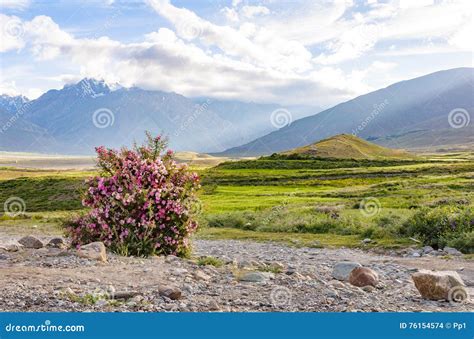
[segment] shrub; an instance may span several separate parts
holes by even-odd
[[[472,209],[468,207],[456,206],[445,206],[432,209],[423,208],[405,222],[401,231],[405,235],[418,237],[425,244],[437,248],[442,248],[448,239],[453,239],[458,238],[461,234],[474,231],[474,214]]]
[[[454,235],[450,237],[442,239],[442,243],[447,246],[455,248],[464,253],[469,254],[473,254],[474,252],[474,231],[469,231],[471,232],[465,232],[460,234]]]
[[[249,212],[235,212],[231,213],[227,213],[212,215],[207,217],[207,223],[209,227],[224,227],[241,229],[248,230],[255,230],[257,226],[255,222],[255,215]]]
[[[221,259],[209,256],[203,256],[205,257],[200,257],[197,262],[198,265],[201,266],[208,266],[208,265],[216,267],[220,267],[224,265],[224,263]]]
[[[168,143],[159,136],[153,139],[147,132],[147,142],[141,146],[134,145],[133,151],[125,148],[118,151],[101,147],[96,149],[100,174],[86,181],[88,187],[83,200],[83,205],[92,209],[86,215],[80,216],[66,222],[66,231],[72,239],[72,243],[77,246],[94,241],[101,241],[113,251],[122,255],[148,256],[158,254],[166,255],[170,254],[182,256],[187,255],[189,250],[189,235],[198,228],[194,216],[197,203],[195,193],[199,186],[199,177],[194,173],[188,171],[186,164],[177,164],[173,159],[173,152],[165,150]]]

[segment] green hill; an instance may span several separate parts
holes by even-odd
[[[415,159],[416,156],[403,150],[390,149],[372,143],[352,135],[346,134],[340,134],[303,147],[296,148],[279,154],[289,156],[295,155],[307,158],[321,158],[344,159],[357,159],[378,160],[401,159]]]

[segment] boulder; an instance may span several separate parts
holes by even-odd
[[[344,262],[339,262],[335,265],[333,270],[332,275],[335,279],[343,281],[348,281],[350,273],[354,268],[361,267],[361,266],[358,262],[342,261]]]
[[[22,238],[18,241],[18,242],[26,248],[37,249],[43,248],[44,245],[43,244],[40,240],[33,236],[26,236]]]
[[[80,257],[106,262],[107,260],[106,248],[104,244],[101,242],[94,242],[89,244],[81,246],[78,250],[77,252]]]
[[[378,275],[376,272],[369,268],[363,267],[355,267],[351,272],[349,276],[349,281],[352,285],[360,287],[368,286],[368,285],[372,286],[376,286],[378,282]]]
[[[168,298],[173,300],[177,300],[181,298],[182,294],[181,290],[179,288],[175,287],[166,286],[162,286],[160,287],[159,288],[159,293],[160,295]]]
[[[412,274],[412,278],[416,287],[423,298],[431,300],[437,300],[460,301],[467,299],[468,294],[464,283],[458,273],[453,271],[440,271],[420,270],[419,272]]]
[[[448,247],[446,247],[442,250],[445,252],[449,255],[457,256],[461,256],[464,254],[458,250],[454,248]]]

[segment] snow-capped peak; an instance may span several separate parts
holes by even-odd
[[[20,109],[23,105],[29,101],[30,100],[26,97],[21,95],[16,96],[12,96],[5,94],[1,94],[0,97],[0,108],[1,108],[10,113],[13,113]]]
[[[69,89],[75,91],[79,96],[84,97],[93,97],[93,98],[105,95],[111,91],[109,87],[104,80],[100,80],[89,78],[84,78],[76,84],[72,85],[66,85],[63,89]]]

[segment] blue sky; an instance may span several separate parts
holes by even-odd
[[[224,99],[292,104],[311,104],[326,107],[398,81],[440,70],[458,67],[472,67],[473,59],[473,0],[362,0],[316,0],[278,1],[274,0],[184,1],[151,0],[143,1],[96,0],[91,1],[55,1],[1,0],[0,93],[21,94],[34,98],[51,88],[58,88],[85,77],[102,78],[111,83],[176,92],[189,96],[208,96]]]

